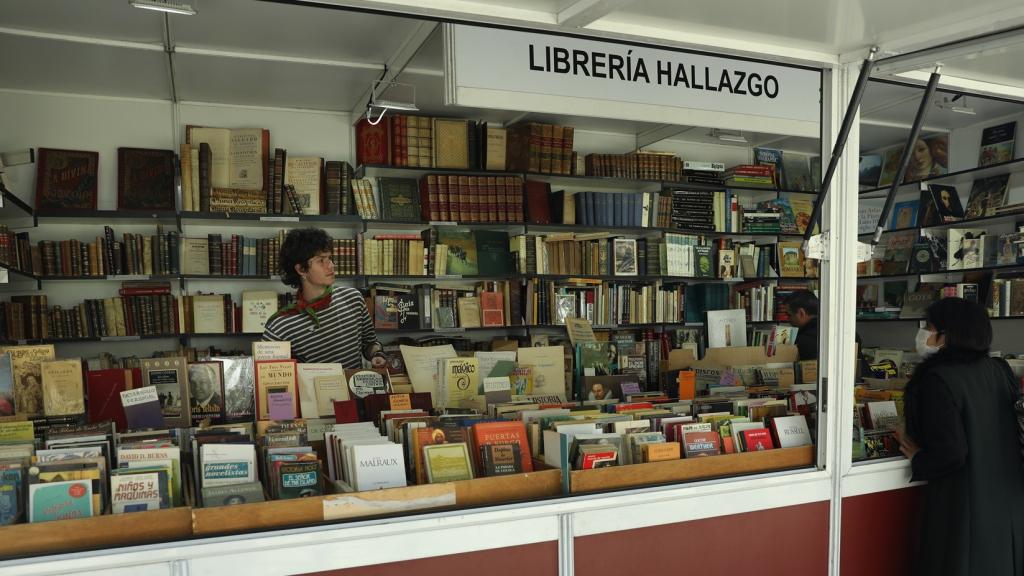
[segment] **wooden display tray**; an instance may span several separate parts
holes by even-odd
[[[227,533],[283,528],[324,522],[324,501],[332,496],[319,497],[257,503],[232,506],[194,509],[193,514],[193,535],[201,537]],[[559,496],[562,491],[560,470],[548,469],[529,473],[452,482],[456,507],[466,507],[535,500]],[[413,501],[432,494],[431,485],[384,489],[372,492],[368,500]],[[374,515],[371,511],[349,514],[346,519]],[[416,510],[432,509],[416,507]],[[354,495],[368,493],[348,493]]]
[[[141,512],[27,524],[18,524],[0,527],[0,558],[6,558],[44,554],[48,555],[85,550],[129,546],[185,539],[192,536],[192,509],[187,507]]]
[[[569,475],[570,493],[586,493],[705,479],[811,466],[814,462],[815,446],[799,447],[740,453],[631,465],[609,467],[590,470],[571,471]]]

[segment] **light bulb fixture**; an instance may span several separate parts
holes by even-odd
[[[366,117],[370,125],[378,125],[388,110],[415,112],[419,110],[415,103],[415,85],[377,80],[372,83],[371,88],[370,98],[367,104]],[[409,100],[382,98],[383,93],[396,88],[400,91],[408,89]],[[375,109],[378,111],[374,120]]]
[[[743,136],[742,131],[736,131],[735,133],[729,132],[725,132],[716,128],[711,130],[710,136],[722,141],[741,143],[748,143],[747,137]]]
[[[966,95],[960,94],[951,98],[945,97],[941,100],[936,100],[935,105],[942,109],[946,109],[952,112],[969,115],[976,115],[977,113],[975,109],[967,104]],[[962,102],[958,103],[956,102],[962,98]]]
[[[191,4],[182,2],[175,2],[171,0],[128,0],[131,7],[182,15],[196,15],[197,11]]]

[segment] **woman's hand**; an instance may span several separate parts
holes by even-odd
[[[373,368],[385,368],[387,361],[385,357],[381,355],[375,355],[371,360],[371,364]]]
[[[913,458],[916,453],[921,449],[906,433],[905,429],[901,426],[895,430],[898,441],[900,450],[908,460]]]

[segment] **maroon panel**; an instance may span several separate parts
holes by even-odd
[[[910,573],[910,559],[916,544],[917,521],[920,504],[923,493],[922,489],[915,487],[844,498],[842,504],[842,521],[840,563],[842,576],[903,576]]]
[[[633,574],[678,574],[681,570],[688,574],[740,574],[755,573],[759,576],[826,575],[828,565],[829,502],[814,503],[658,526],[579,537],[575,541],[575,573],[590,576]]]
[[[308,574],[302,576],[449,576],[461,574],[481,574],[485,573],[489,576],[521,576],[525,574],[540,576],[558,576],[558,546],[556,541],[479,551],[354,568],[333,570]]]

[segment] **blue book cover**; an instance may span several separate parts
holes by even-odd
[[[30,485],[29,490],[30,507],[29,523],[57,520],[92,517],[93,513],[92,480],[71,480],[73,481],[53,482]]]
[[[777,188],[786,188],[786,181],[783,166],[783,154],[782,150],[765,148],[754,148],[755,165],[771,165],[775,167],[775,184]]]
[[[20,521],[23,507],[21,503],[21,499],[23,492],[23,476],[21,468],[0,470],[0,525],[7,525],[16,523]]]
[[[889,228],[893,230],[915,227],[917,224],[917,219],[919,204],[919,200],[897,202],[893,207],[891,217],[891,222]]]

